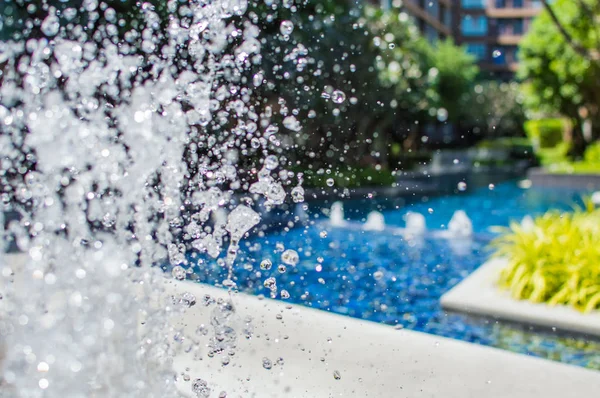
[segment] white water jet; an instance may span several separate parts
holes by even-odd
[[[191,254],[231,267],[241,240],[261,219],[252,207],[263,198],[267,208],[284,203],[286,194],[279,176],[287,173],[272,153],[282,153],[271,108],[266,111],[253,95],[253,87],[242,74],[261,61],[259,30],[252,17],[245,17],[246,0],[168,1],[163,8],[142,2],[127,15],[95,0],[85,0],[81,8],[38,7],[35,20],[23,25],[34,33],[20,32],[17,40],[0,42],[0,177],[6,206],[0,210],[19,211],[22,219],[9,224],[9,231],[28,258],[17,270],[3,264],[0,318],[5,345],[2,393],[13,388],[15,397],[121,397],[168,398],[181,396],[175,387],[176,374],[171,363],[180,352],[198,353],[198,359],[232,357],[238,340],[233,325],[235,309],[228,303],[208,300],[194,310],[212,311],[210,331],[201,335],[174,330],[170,321],[194,305],[197,299],[185,291],[168,303],[158,303],[167,276],[157,265],[169,265],[173,277],[182,281],[191,274]],[[210,383],[193,374],[187,390],[200,398],[210,395]],[[237,164],[239,158],[256,159],[256,175],[240,176]],[[19,285],[12,282],[13,273],[23,280]],[[123,18],[136,19],[130,27]],[[206,335],[208,342],[195,343]],[[296,120],[293,131],[302,128]]]
[[[329,214],[330,224],[333,226],[339,227],[345,225],[346,223],[344,214],[343,203],[339,201],[333,203],[330,209],[330,216]]]
[[[385,220],[383,214],[377,211],[371,211],[368,215],[366,221],[363,226],[363,230],[376,231],[383,231],[385,228]]]
[[[426,230],[427,230],[425,216],[419,213],[413,212],[407,212],[404,217],[406,225],[405,229],[408,234],[415,235],[421,235],[425,234]]]
[[[464,210],[456,210],[448,224],[448,231],[450,235],[450,238],[461,237],[470,237],[473,233],[473,229],[472,222]]]
[[[302,203],[297,203],[294,208],[294,215],[297,220],[302,223],[308,221],[310,217],[306,209],[307,209],[307,205],[306,205]]]
[[[533,230],[535,227],[535,222],[533,218],[529,215],[525,215],[527,216],[524,216],[521,222],[521,227],[522,227],[524,231],[528,232]]]

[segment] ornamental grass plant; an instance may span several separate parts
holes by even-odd
[[[521,223],[514,222],[507,228],[497,228],[501,235],[490,243],[496,257],[504,258],[509,262],[500,274],[499,283],[500,288],[509,290],[513,298],[554,305],[569,305],[583,312],[589,312],[600,308],[600,211],[589,198],[584,200],[584,206],[577,206],[572,212],[550,211],[540,216]]]

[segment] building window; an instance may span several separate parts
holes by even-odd
[[[523,0],[513,0],[513,7],[516,8],[523,8]]]
[[[442,5],[440,7],[440,19],[439,19],[442,24],[448,27],[450,27],[452,23],[452,18],[450,9]]]
[[[502,47],[495,47],[492,56],[493,63],[497,65],[505,65],[506,63],[506,48]]]
[[[507,35],[522,35],[524,32],[524,19],[508,19],[506,20],[499,21],[498,26],[498,30],[500,34]]]
[[[452,26],[452,14],[449,9],[445,14],[444,19],[444,24],[449,27]]]
[[[462,18],[461,25],[461,31],[464,36],[476,36],[483,35],[487,34],[488,30],[488,19],[484,16],[475,16],[467,15]]]
[[[434,43],[438,40],[439,36],[439,34],[435,28],[428,24],[425,25],[425,30],[424,35],[426,38],[430,43]]]
[[[517,19],[513,21],[513,28],[514,34],[518,35],[522,35],[524,32],[524,23],[523,19]]]
[[[468,43],[467,46],[467,53],[471,54],[476,57],[478,61],[485,59],[486,57],[487,46],[485,44],[481,43]]]
[[[506,6],[506,0],[495,0],[495,7],[498,8],[505,8]]]
[[[514,46],[499,46],[495,47],[492,55],[493,63],[499,65],[511,64],[517,62],[518,62],[518,47]]]
[[[542,5],[541,0],[531,0],[530,4],[531,8],[541,8]]]
[[[461,4],[463,8],[478,9],[486,8],[485,7],[485,0],[462,0]]]
[[[440,11],[439,12],[439,7],[438,0],[432,0],[427,3],[427,7],[426,9],[427,13],[434,17],[436,19],[438,19]]]

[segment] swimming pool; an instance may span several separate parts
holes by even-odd
[[[548,332],[535,332],[523,327],[446,312],[440,307],[439,298],[472,272],[487,259],[489,253],[486,248],[490,238],[489,227],[493,225],[505,225],[528,214],[539,214],[551,208],[568,209],[580,198],[580,193],[562,190],[522,189],[514,181],[454,195],[434,198],[414,198],[400,202],[396,200],[345,202],[346,214],[352,222],[344,227],[333,227],[323,213],[331,203],[311,204],[308,209],[310,222],[285,230],[275,231],[249,241],[242,252],[233,277],[241,291],[269,296],[270,292],[263,284],[268,277],[275,277],[278,289],[277,299],[281,299],[281,290],[287,290],[290,302],[367,320],[395,325],[400,327],[592,368],[600,369],[600,343],[579,338],[559,336]],[[455,210],[464,210],[472,218],[474,234],[472,239],[447,239],[428,236],[421,238],[405,238],[392,227],[383,231],[364,231],[359,226],[369,211],[381,210],[388,226],[404,227],[404,215],[409,211],[424,214],[429,229],[444,229]],[[228,275],[224,268],[216,266],[198,267],[195,271],[199,281],[217,285]],[[286,249],[296,250],[300,258],[296,266],[287,266],[285,272],[280,272],[281,256]],[[269,270],[261,269],[260,261],[270,259],[273,265]]]

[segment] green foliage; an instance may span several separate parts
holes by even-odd
[[[535,152],[531,143],[527,138],[519,137],[504,137],[491,140],[484,140],[477,143],[476,148],[480,150],[488,150],[504,152],[507,154],[503,159],[495,159],[489,156],[476,156],[475,163],[481,166],[502,165],[510,165],[519,160],[529,160],[532,165],[537,165],[539,161],[535,154]]]
[[[495,250],[494,256],[506,258],[508,263],[501,273],[499,283],[501,288],[510,290],[512,296],[517,299],[524,299],[534,302],[544,302],[552,305],[565,304],[587,313],[600,307],[600,209],[596,209],[588,198],[583,208],[579,207],[571,212],[564,213],[552,211],[534,219],[531,225],[514,222],[507,229],[502,229],[503,235],[494,240],[491,245]]]
[[[538,148],[536,151],[540,159],[543,166],[549,166],[559,164],[565,162],[569,162],[567,155],[569,148],[569,144],[566,142],[562,142],[554,147],[548,148]]]
[[[469,126],[473,126],[479,128],[481,136],[493,137],[520,136],[524,135],[523,125],[526,119],[523,104],[523,96],[519,84],[515,82],[505,83],[494,81],[489,81],[485,82],[480,82],[472,87],[466,98],[464,105],[464,109],[463,122]]]
[[[561,119],[539,119],[537,120],[530,120],[524,123],[524,127],[527,135],[536,146],[540,148],[553,148],[563,140],[563,134],[565,130],[565,122]]]
[[[600,143],[596,142],[588,146],[585,153],[584,159],[579,161],[571,161],[567,155],[570,144],[562,142],[553,148],[548,148],[538,149],[537,154],[540,158],[543,166],[553,173],[570,174],[600,174]]]
[[[600,33],[597,20],[600,16],[600,3],[596,0],[557,0],[552,3],[552,7],[565,30],[589,55],[585,55],[576,50],[563,36],[547,11],[543,11],[533,22],[527,34],[520,43],[520,59],[518,76],[527,82],[525,93],[525,103],[530,110],[547,114],[559,114],[573,121],[573,132],[571,154],[576,157],[582,154],[586,144],[581,131],[582,120],[586,118],[592,121],[593,133],[596,137],[600,135],[600,109],[597,105],[600,97],[600,61],[596,58],[600,47]],[[582,116],[581,110],[585,110],[586,116]]]
[[[429,72],[432,77],[432,85],[435,91],[434,98],[436,107],[445,109],[448,115],[447,120],[455,122],[469,116],[472,109],[468,109],[465,105],[469,99],[474,81],[479,71],[475,63],[475,57],[467,53],[465,46],[457,47],[452,40],[446,40],[444,41],[439,41],[436,45],[427,47],[428,53],[429,61],[433,67]]]
[[[284,119],[277,114],[278,104],[299,105],[295,115],[302,122],[303,130],[297,132],[279,131],[286,141],[296,144],[297,151],[288,154],[289,166],[335,168],[342,164],[350,164],[355,167],[381,167],[392,169],[398,166],[396,161],[410,146],[404,142],[416,143],[415,150],[420,144],[420,131],[414,127],[447,120],[460,120],[469,112],[463,99],[470,91],[477,69],[473,58],[450,42],[441,42],[434,47],[424,39],[407,14],[395,8],[387,10],[362,3],[308,0],[294,12],[284,8],[273,10],[261,5],[259,15],[270,15],[272,19],[262,24],[261,40],[273,47],[274,51],[264,52],[262,62],[253,73],[259,72],[274,84],[264,84],[253,89],[264,105],[269,104],[274,114],[273,120]],[[278,27],[282,20],[291,20],[296,27],[287,41],[280,37]],[[346,101],[340,104],[328,98],[333,90],[342,90],[346,95]],[[287,62],[281,62],[282,54],[294,54],[294,49],[305,47],[305,52]],[[286,79],[281,79],[282,69],[287,73]]]
[[[586,149],[584,156],[584,160],[586,163],[595,164],[600,164],[600,141],[599,143],[598,141],[594,143],[589,145]]]
[[[497,149],[509,149],[517,147],[524,147],[533,149],[531,143],[528,138],[520,137],[502,137],[504,138],[483,140],[476,144],[476,148]]]

